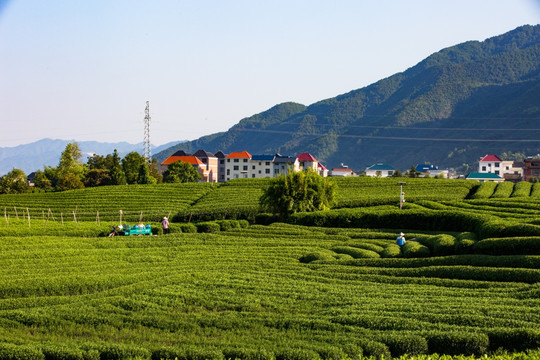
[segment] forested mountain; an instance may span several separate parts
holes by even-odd
[[[206,136],[194,141],[179,144],[156,155],[160,161],[177,150],[194,151],[201,148],[213,152],[220,150],[226,152],[246,150],[253,154],[270,154],[278,152],[289,156],[308,151],[330,168],[343,163],[358,171],[376,162],[383,162],[403,170],[414,164],[426,162],[467,171],[467,164],[475,165],[479,158],[487,153],[522,153],[535,156],[540,150],[540,25],[532,26],[527,25],[481,42],[471,41],[441,50],[411,68],[363,88],[306,106],[293,103],[280,104],[264,112],[242,120],[226,132]]]

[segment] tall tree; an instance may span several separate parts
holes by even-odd
[[[156,179],[156,183],[158,183],[158,184],[163,182],[163,176],[159,171],[159,164],[156,158],[153,158],[149,168],[150,176]]]
[[[0,193],[8,194],[13,193],[22,193],[28,191],[28,185],[27,178],[25,174],[22,170],[18,169],[14,169],[0,179]]]
[[[109,175],[111,179],[111,184],[114,185],[125,185],[126,183],[126,178],[124,172],[120,163],[120,158],[116,149],[115,148],[111,158],[111,166]]]
[[[182,161],[178,161],[169,165],[167,170],[163,173],[163,182],[168,183],[177,183],[194,182],[201,179],[202,175],[190,164]]]
[[[83,176],[84,169],[83,165],[81,161],[82,155],[80,148],[77,142],[67,144],[65,149],[62,153],[58,167],[58,177],[64,176],[71,173],[81,177]]]
[[[129,152],[122,160],[122,167],[125,174],[127,184],[133,184],[138,183],[139,172],[141,165],[146,162],[145,158],[136,152]]]
[[[157,183],[156,179],[150,176],[149,169],[149,165],[145,162],[144,162],[140,165],[138,173],[137,182],[139,184],[153,184]]]
[[[262,208],[273,213],[277,213],[281,218],[285,218],[289,215],[298,212],[324,210],[331,208],[334,203],[335,183],[321,176],[313,170],[292,172],[286,175],[282,175],[272,180],[271,184],[265,189],[263,194],[260,199],[260,203]]]

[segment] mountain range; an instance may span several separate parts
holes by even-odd
[[[385,163],[402,170],[410,168],[412,164],[426,163],[465,171],[476,166],[479,158],[488,153],[518,153],[533,155],[540,153],[540,25],[525,25],[502,35],[479,41],[470,41],[444,49],[428,57],[413,67],[363,88],[306,106],[290,102],[277,105],[268,110],[244,119],[225,132],[208,135],[192,141],[181,143],[154,154],[160,162],[179,149],[191,153],[199,149],[228,152],[246,150],[252,154],[272,154],[295,155],[308,151],[328,167],[337,167],[344,163],[354,170],[362,170],[375,163]]]
[[[11,147],[0,147],[0,176],[9,172],[14,168],[22,169],[28,175],[31,171],[42,170],[45,165],[52,166],[58,165],[62,153],[68,143],[73,141],[53,139],[41,139],[41,140],[27,144]],[[126,142],[112,143],[108,143],[93,141],[82,141],[78,143],[83,155],[82,161],[86,162],[88,157],[94,154],[105,155],[113,153],[116,148],[120,156],[123,156],[130,152],[135,151],[142,153],[144,143],[132,144]],[[152,147],[152,151],[157,153],[174,145],[179,142],[172,142],[156,147]]]

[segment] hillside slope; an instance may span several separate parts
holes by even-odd
[[[532,155],[540,152],[540,140],[538,122],[540,111],[538,95],[540,88],[540,25],[532,26],[527,25],[482,42],[472,41],[441,50],[409,69],[361,89],[307,106],[291,103],[277,105],[269,110],[241,121],[226,132],[207,136],[191,142],[181,144],[157,154],[158,160],[162,160],[177,150],[193,151],[202,148],[214,152],[220,150],[227,152],[245,149],[254,154],[278,152],[291,155],[308,151],[331,168],[345,162],[353,169],[361,170],[375,162],[384,162],[402,170],[420,162],[430,162],[444,167],[465,168],[464,164],[474,165],[479,157],[487,153],[518,152]]]

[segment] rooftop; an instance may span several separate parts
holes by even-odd
[[[502,161],[498,156],[490,154],[486,155],[479,161],[484,162],[500,162]]]
[[[300,162],[316,162],[317,160],[309,153],[302,153],[297,156],[299,157],[297,157]]]
[[[486,173],[472,172],[468,174],[466,178],[469,179],[502,179],[499,175],[492,173]]]
[[[386,164],[378,163],[376,164],[374,164],[367,168],[366,167],[366,171],[370,170],[374,171],[391,170],[391,171],[395,170],[394,168]]]
[[[252,158],[251,154],[244,150],[245,151],[239,152],[233,152],[226,156],[226,158],[246,158],[250,159]]]
[[[188,163],[192,165],[201,165],[203,164],[197,157],[192,155],[190,156],[174,156],[174,155],[169,157],[160,164],[163,165],[168,165],[178,161],[180,161]]]

